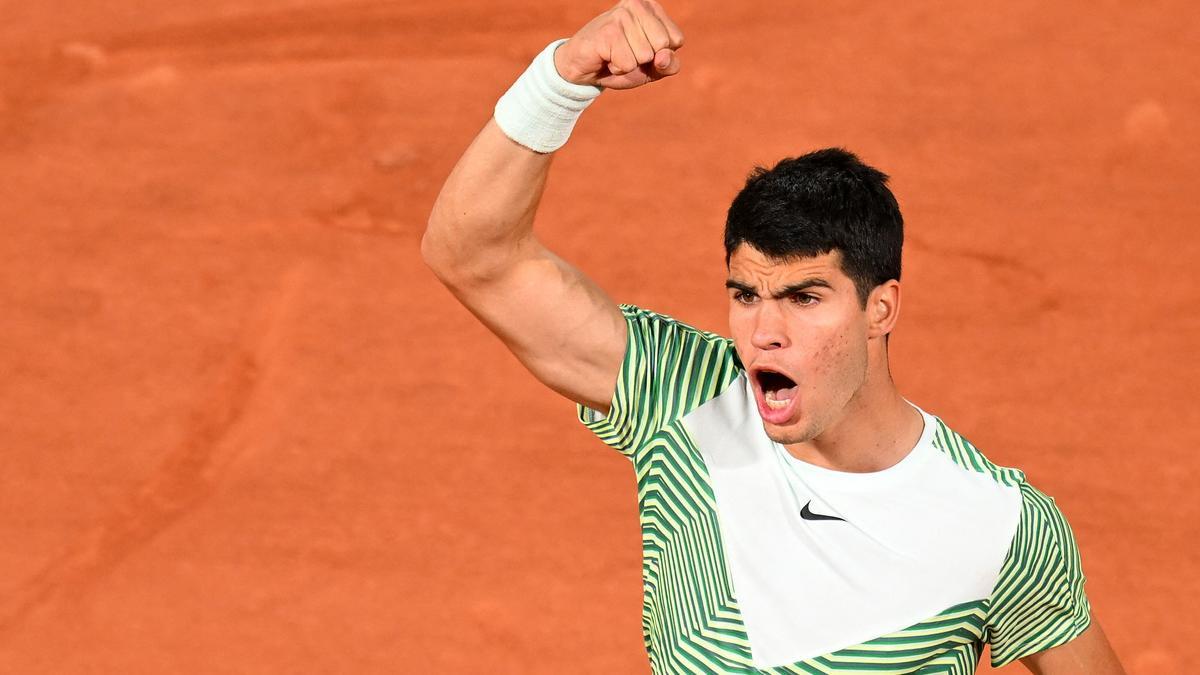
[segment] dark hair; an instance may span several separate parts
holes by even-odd
[[[842,271],[854,282],[861,306],[865,309],[870,290],[890,279],[900,280],[903,221],[896,199],[886,185],[888,175],[863,163],[853,154],[841,148],[826,148],[797,157],[782,159],[771,170],[756,165],[728,210],[725,232],[726,265],[734,250],[742,243],[749,244],[768,257],[783,261],[841,251]]]

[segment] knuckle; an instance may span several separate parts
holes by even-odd
[[[666,23],[672,22],[670,15],[660,3],[655,0],[644,0],[649,7]]]

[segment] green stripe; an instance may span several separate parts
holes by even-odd
[[[1020,523],[992,596],[950,607],[930,618],[876,639],[792,664],[765,669],[754,668],[748,638],[726,564],[711,480],[700,452],[679,420],[726,389],[743,371],[731,341],[632,305],[621,305],[629,331],[625,356],[607,417],[578,406],[579,419],[606,442],[632,461],[636,474],[643,549],[643,638],[654,673],[868,673],[890,675],[917,673],[974,674],[985,640],[992,643],[992,664],[997,667],[1029,653],[1064,642],[1085,629],[1090,619],[1077,550],[1071,531],[1053,500],[1026,483],[1023,471],[993,464],[965,439],[938,421],[933,444],[963,469],[983,473],[1002,485],[1019,487],[1023,501]]]
[[[991,665],[997,668],[1036,652],[1067,642],[1085,630],[1091,622],[1090,604],[1084,590],[1085,581],[1079,551],[1072,531],[1064,515],[1053,499],[1028,483],[1024,473],[1016,468],[996,466],[964,437],[954,432],[940,421],[934,444],[959,465],[989,475],[999,483],[1020,488],[1022,507],[1018,526],[999,576],[989,600],[987,639],[991,646]]]

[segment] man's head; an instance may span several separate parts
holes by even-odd
[[[898,314],[903,221],[896,201],[886,184],[887,176],[841,149],[827,149],[783,160],[769,170],[756,166],[729,209],[725,233],[726,258],[729,270],[730,326],[736,349],[751,378],[768,435],[780,443],[805,443],[840,421],[852,409],[865,385],[878,375],[886,375],[886,341]]]

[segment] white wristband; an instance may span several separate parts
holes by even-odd
[[[565,144],[579,116],[603,91],[601,86],[576,84],[566,80],[558,73],[554,63],[554,53],[557,47],[568,40],[564,38],[551,43],[535,57],[527,68],[495,105],[494,117],[501,130],[510,138],[521,145],[541,153],[553,152]]]

